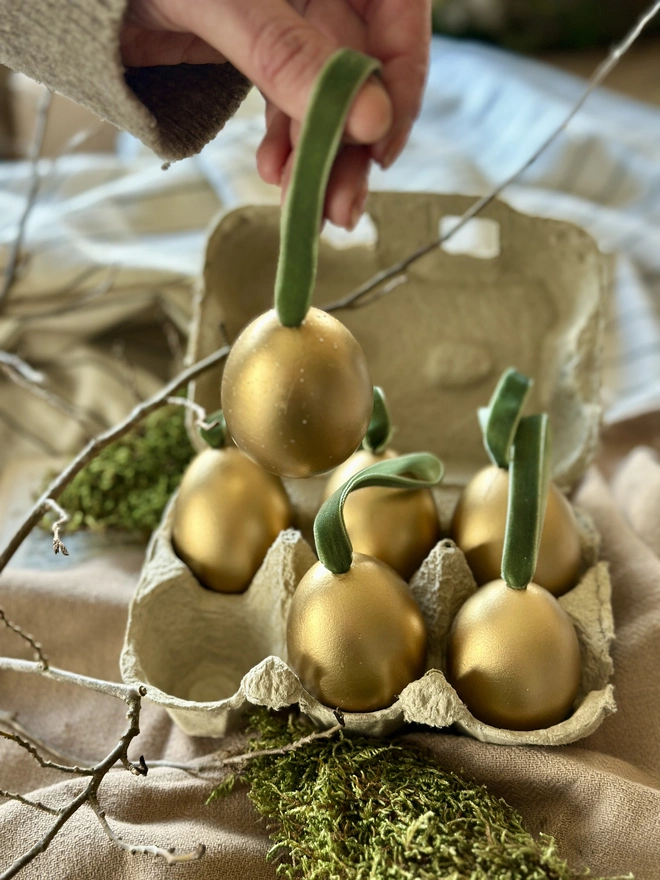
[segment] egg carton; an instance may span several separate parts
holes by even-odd
[[[242,594],[221,594],[203,588],[173,550],[171,539],[173,501],[149,546],[146,561],[130,610],[128,628],[121,660],[122,677],[127,684],[146,684],[149,700],[166,708],[177,724],[189,735],[219,737],[231,730],[254,704],[279,710],[295,704],[321,727],[336,724],[331,707],[324,706],[307,691],[287,663],[286,628],[290,600],[301,577],[317,560],[310,546],[298,530],[288,529],[277,538],[248,589]],[[409,583],[427,627],[429,645],[425,675],[405,687],[391,707],[367,713],[343,713],[347,730],[375,736],[390,733],[408,721],[443,729],[452,725],[481,741],[504,744],[561,745],[588,736],[615,707],[612,685],[608,683],[612,670],[609,647],[613,634],[609,576],[604,562],[597,562],[597,537],[587,516],[579,512],[585,572],[578,585],[558,600],[575,624],[581,651],[582,678],[571,716],[563,722],[541,730],[513,731],[492,727],[473,717],[445,677],[447,640],[452,621],[462,604],[478,589],[463,554],[451,539],[440,540]]]
[[[443,460],[447,472],[441,488],[434,491],[444,535],[460,488],[487,460],[475,411],[487,403],[501,373],[511,365],[535,380],[526,411],[548,411],[553,435],[552,477],[563,490],[572,489],[594,457],[600,423],[600,365],[603,319],[612,265],[585,231],[571,224],[524,215],[496,200],[472,224],[473,241],[462,254],[437,248],[408,268],[395,289],[364,306],[336,311],[366,352],[373,382],[385,388],[395,430],[393,444],[399,452],[431,451]],[[323,478],[285,482],[297,515],[298,530],[287,530],[276,540],[246,593],[226,596],[202,588],[170,545],[172,506],[152,539],[131,607],[121,664],[124,681],[145,684],[150,698],[167,709],[180,727],[191,735],[222,736],[235,725],[252,704],[278,709],[295,704],[321,726],[335,724],[332,709],[312,698],[286,663],[286,619],[292,594],[303,573],[314,563],[310,528],[320,504]],[[443,728],[451,725],[478,739],[494,743],[560,745],[589,735],[614,708],[609,647],[613,634],[609,578],[605,564],[597,561],[596,537],[585,516],[580,516],[585,572],[578,585],[559,600],[574,622],[581,648],[582,680],[571,717],[559,724],[537,731],[499,730],[474,719],[444,676],[446,644],[452,618],[476,587],[462,552],[449,540],[439,541],[410,583],[430,633],[427,669],[423,677],[407,686],[389,708],[367,713],[345,713],[347,729],[373,735],[385,734],[410,721]],[[267,206],[241,208],[224,216],[210,234],[189,349],[190,360],[199,360],[235,337],[252,318],[271,307],[279,238],[279,209]],[[431,194],[373,193],[368,202],[372,239],[359,245],[341,248],[322,240],[315,305],[333,303],[373,275],[435,237],[474,201],[468,197]],[[190,388],[193,398],[209,412],[219,409],[221,367],[202,375]]]

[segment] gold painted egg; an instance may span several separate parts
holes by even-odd
[[[567,719],[579,688],[581,672],[579,643],[571,619],[547,590],[533,583],[523,590],[511,589],[500,578],[485,585],[468,599],[457,614],[450,632],[447,657],[447,678],[474,716],[489,725],[511,730],[534,730],[548,727]]]
[[[373,392],[365,356],[356,340],[343,324],[321,310],[310,308],[302,324],[296,327],[282,326],[274,309],[252,321],[234,343],[225,366],[221,392],[223,409],[230,435],[242,450],[265,469],[281,476],[300,478],[328,471],[346,460],[360,445],[369,424],[373,406]]]
[[[479,471],[464,489],[454,513],[451,529],[452,538],[463,552],[478,584],[483,584],[500,577],[507,512],[509,477],[508,471],[494,466],[488,466]],[[539,548],[537,565],[533,580],[557,597],[574,587],[579,579],[581,568],[581,549],[579,531],[571,505],[559,490],[550,482],[547,506]]]
[[[334,574],[317,562],[305,575],[294,593],[289,613],[287,631],[288,662],[308,691],[325,705],[351,712],[367,712],[390,706],[405,686],[422,675],[426,656],[426,629],[420,610],[407,585],[394,570],[379,560],[355,553],[350,569],[344,574]]]
[[[266,472],[236,448],[228,447],[220,449],[206,449],[193,460],[183,476],[175,503],[172,538],[175,551],[204,586],[219,592],[236,593],[244,591],[249,585],[264,559],[268,550],[280,532],[292,525],[293,513],[289,500],[279,479]]]
[[[367,487],[351,493],[345,501],[343,512],[345,524],[355,552],[378,558],[392,567],[406,580],[410,579],[439,539],[439,520],[432,493],[427,489],[408,490],[380,487]],[[359,450],[332,473],[324,491],[324,500],[343,485],[348,479],[361,470],[377,462],[398,457],[397,453],[391,450],[378,454],[365,450]]]

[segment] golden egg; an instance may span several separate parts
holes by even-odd
[[[581,674],[579,644],[571,619],[548,591],[531,582],[525,590],[511,589],[500,578],[479,589],[462,607],[454,620],[450,634],[447,657],[447,678],[475,717],[495,727],[517,730],[541,729],[560,722],[568,717],[579,687]]]
[[[488,466],[478,472],[464,489],[455,511],[451,528],[452,538],[464,553],[478,584],[483,584],[500,577],[507,512],[509,477],[508,471],[494,466]],[[579,579],[581,568],[581,549],[579,531],[571,505],[557,488],[550,483],[546,511],[539,549],[537,564],[533,580],[557,597],[574,587]]]
[[[172,538],[175,551],[203,585],[218,592],[237,593],[246,589],[261,565],[269,548],[280,532],[291,525],[293,517],[291,505],[280,481],[253,462],[237,449],[231,447],[220,449],[206,449],[193,460],[184,474],[175,503]]]
[[[428,489],[408,490],[380,487],[366,487],[352,493],[346,499],[343,510],[344,520],[354,551],[380,559],[396,570],[405,580],[409,580],[439,539],[439,520],[432,493]],[[324,493],[324,500],[343,485],[348,479],[361,470],[380,461],[395,458],[399,455],[391,449],[379,454],[366,450],[360,450],[334,471],[327,483]]]
[[[327,471],[346,460],[359,446],[367,430],[373,406],[373,391],[364,353],[348,329],[327,313],[311,307],[300,327],[288,327],[281,324],[276,312],[272,310],[253,321],[241,334],[234,344],[227,360],[222,381],[222,406],[230,434],[238,446],[265,469],[281,476],[301,478]]]
[[[309,692],[327,706],[353,712],[366,712],[390,706],[403,688],[423,673],[426,651],[426,629],[421,613],[407,585],[394,570],[379,560],[355,553],[350,569],[344,574],[335,575],[318,562],[305,574],[294,594],[288,618],[287,641],[289,663]]]

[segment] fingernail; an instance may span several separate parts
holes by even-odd
[[[349,231],[353,231],[357,225],[361,217],[364,212],[368,195],[368,184],[365,180],[365,182],[353,205],[350,218],[349,227],[348,226]]]
[[[405,145],[409,135],[409,130],[405,129],[393,138],[386,149],[380,162],[382,168],[387,169],[391,166],[401,153]]]

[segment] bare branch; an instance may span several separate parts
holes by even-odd
[[[32,647],[35,652],[38,661],[42,670],[47,670],[49,666],[47,656],[43,653],[42,646],[34,638],[33,636],[27,633],[19,626],[8,619],[5,614],[2,608],[0,608],[0,621],[9,629],[15,633]]]
[[[208,431],[217,426],[218,422],[216,421],[210,423],[206,422],[207,416],[206,410],[201,405],[190,399],[176,396],[167,397],[166,404],[182,406],[190,410],[195,414],[194,425],[203,430]]]
[[[53,535],[53,550],[56,555],[61,552],[64,556],[68,556],[69,554],[67,549],[60,537],[60,529],[70,518],[64,509],[52,499],[49,498],[44,501],[44,506],[53,511],[60,517],[53,524],[51,528]]]
[[[103,829],[110,840],[120,848],[134,854],[138,853],[149,854],[162,858],[168,865],[199,860],[205,853],[206,847],[200,843],[194,851],[180,854],[171,849],[166,849],[152,845],[148,846],[132,844],[127,843],[114,833],[107,821],[105,813],[100,807],[96,798],[93,796],[88,799],[90,805],[96,814]]]
[[[92,436],[94,431],[98,429],[98,425],[94,425],[87,414],[51,390],[44,386],[44,376],[24,361],[11,353],[0,352],[0,371],[17,385],[45,402],[50,406],[80,424],[84,429],[88,437]]]
[[[65,823],[87,802],[92,806],[105,832],[114,843],[132,852],[138,852],[160,856],[169,864],[200,859],[204,854],[205,848],[202,844],[192,853],[177,854],[173,851],[154,846],[130,846],[125,844],[112,832],[99,805],[97,796],[99,786],[107,774],[119,762],[135,776],[147,776],[147,767],[143,757],[135,764],[128,759],[128,751],[132,742],[139,733],[139,720],[142,697],[146,695],[146,687],[135,688],[91,678],[51,667],[46,669],[39,663],[9,658],[0,658],[0,669],[36,673],[57,681],[67,681],[120,698],[127,704],[127,728],[107,757],[92,767],[70,767],[45,760],[33,745],[15,733],[0,732],[0,736],[12,740],[27,751],[45,768],[58,770],[65,773],[88,777],[84,788],[61,810],[55,811],[40,802],[34,802],[22,796],[7,792],[0,792],[1,796],[10,797],[28,806],[56,815],[56,820],[38,842],[14,861],[0,876],[0,880],[10,880],[24,867],[45,851]]]
[[[44,374],[36,370],[28,363],[21,358],[16,354],[0,350],[0,364],[13,371],[27,381],[33,384],[43,385],[45,381]]]
[[[342,714],[338,710],[334,713],[338,723],[324,730],[316,731],[282,747],[270,749],[257,750],[236,755],[221,757],[215,757],[216,753],[201,760],[187,763],[178,763],[165,760],[156,760],[147,762],[150,767],[164,767],[174,769],[179,769],[194,775],[220,770],[228,766],[247,763],[257,758],[281,755],[297,750],[315,741],[331,738],[345,727],[345,722]]]
[[[83,768],[76,766],[73,767],[50,761],[42,757],[38,750],[29,742],[25,740],[17,734],[0,730],[0,736],[14,742],[26,751],[45,769],[52,769],[76,775],[90,775],[94,772],[93,768]]]
[[[57,759],[61,762],[66,762],[72,765],[87,765],[89,761],[62,751],[52,745],[39,737],[20,723],[15,713],[0,710],[0,724],[9,728],[21,736],[42,752],[46,752]]]
[[[229,353],[229,347],[225,346],[184,370],[155,395],[138,406],[120,423],[91,440],[66,468],[55,478],[35,504],[0,556],[0,572],[4,569],[17,550],[44,514],[46,502],[56,500],[71,481],[99,451],[130,431],[139,422],[152,412],[166,404],[168,398],[194,378],[220,363]]]
[[[536,161],[566,128],[591,94],[606,78],[637,39],[646,26],[660,11],[660,0],[656,1],[640,18],[636,24],[619,44],[615,45],[606,58],[596,69],[588,81],[583,93],[560,124],[516,171],[504,180],[488,194],[478,199],[457,221],[447,232],[423,246],[391,266],[382,270],[346,296],[339,300],[323,307],[325,311],[331,312],[350,307],[372,290],[394,276],[404,272],[411,264],[446,242],[493,201],[511,184],[520,178]]]
[[[0,789],[0,798],[5,798],[15,800],[24,805],[38,810],[46,812],[52,815],[59,815],[61,811],[57,809],[51,808],[39,801],[33,801],[26,798],[19,794]]]
[[[0,289],[0,310],[10,291],[15,279],[23,240],[28,219],[36,200],[39,188],[40,178],[38,166],[45,134],[52,97],[52,92],[45,90],[38,105],[34,131],[28,157],[31,165],[31,176],[25,206],[18,225],[17,233],[10,251],[2,285]]]

